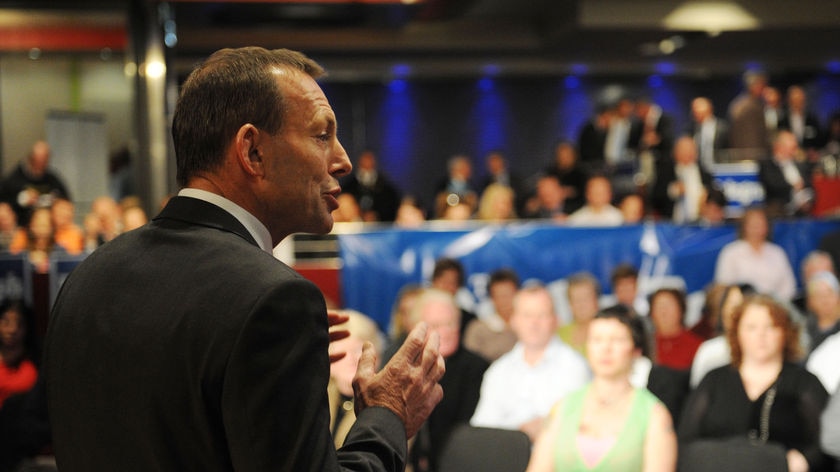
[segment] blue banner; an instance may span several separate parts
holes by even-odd
[[[572,228],[537,221],[495,226],[476,226],[458,230],[439,231],[432,229],[407,230],[394,228],[353,234],[341,234],[338,239],[343,266],[341,274],[342,296],[345,306],[369,314],[384,330],[388,325],[393,304],[400,288],[409,283],[421,284],[429,280],[435,261],[442,257],[456,258],[463,264],[467,275],[467,287],[478,304],[486,298],[486,283],[489,273],[504,266],[514,269],[523,281],[535,279],[547,284],[581,271],[587,271],[597,277],[606,292],[610,292],[610,274],[616,265],[627,262],[640,269],[640,281],[665,278],[682,278],[689,293],[703,290],[713,279],[717,256],[722,247],[737,238],[735,225],[715,227],[681,226],[663,223],[611,228]],[[773,240],[785,250],[796,274],[805,255],[817,247],[820,239],[828,232],[840,229],[840,221],[806,221],[774,223]]]

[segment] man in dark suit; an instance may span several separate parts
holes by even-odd
[[[52,313],[47,336],[44,369],[57,465],[63,471],[278,471],[404,470],[408,436],[413,436],[442,396],[443,360],[438,351],[439,338],[421,323],[409,336],[404,346],[380,372],[374,373],[375,355],[369,342],[362,352],[354,384],[357,421],[337,453],[330,437],[327,392],[330,360],[328,342],[341,336],[327,331],[341,317],[327,314],[320,290],[271,255],[271,248],[293,232],[329,232],[340,189],[336,179],[352,170],[348,157],[336,137],[336,117],[315,79],[323,73],[320,66],[296,51],[245,48],[219,50],[187,78],[172,121],[180,191],[151,223],[101,246],[74,270],[63,286]]]
[[[725,162],[727,157],[721,152],[729,146],[729,126],[726,120],[714,116],[714,109],[710,100],[705,97],[697,97],[691,102],[692,125],[688,132],[694,139],[698,152],[698,159],[702,167],[708,172],[712,172],[714,165],[719,162]]]
[[[365,150],[360,155],[354,172],[341,179],[341,183],[343,191],[354,196],[359,205],[363,221],[374,222],[380,221],[393,223],[400,203],[400,192],[397,188],[378,168],[376,156],[372,150]]]
[[[658,165],[656,180],[652,192],[652,205],[655,212],[661,217],[671,219],[678,223],[688,223],[697,221],[700,217],[702,207],[713,185],[713,177],[698,164],[697,149],[691,136],[683,136],[677,140],[673,150],[673,159]]]
[[[787,111],[783,117],[779,122],[779,128],[793,132],[796,137],[800,147],[805,150],[811,152],[815,152],[824,146],[824,132],[815,114],[807,109],[807,97],[803,88],[795,85],[788,88],[787,93]]]
[[[806,165],[796,160],[797,156],[800,152],[796,137],[791,131],[783,131],[778,132],[773,142],[773,157],[759,161],[759,180],[764,190],[766,207],[771,216],[800,216],[808,214],[812,206],[814,194],[810,178]]]

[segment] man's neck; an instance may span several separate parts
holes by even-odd
[[[524,360],[528,365],[533,366],[540,362],[542,359],[548,346],[549,345],[545,345],[540,347],[532,346],[524,346],[523,355]]]

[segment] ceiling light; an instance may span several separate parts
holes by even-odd
[[[674,30],[694,31],[698,30],[707,32],[712,35],[716,35],[724,31],[743,30],[749,30],[758,28],[760,24],[759,20],[740,5],[734,2],[712,1],[688,1],[680,5],[663,19],[663,24],[666,28]]]

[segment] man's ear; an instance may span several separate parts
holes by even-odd
[[[260,176],[264,173],[262,152],[260,149],[260,144],[263,134],[258,128],[248,122],[240,127],[234,139],[234,143],[238,163],[244,172],[251,176]]]

